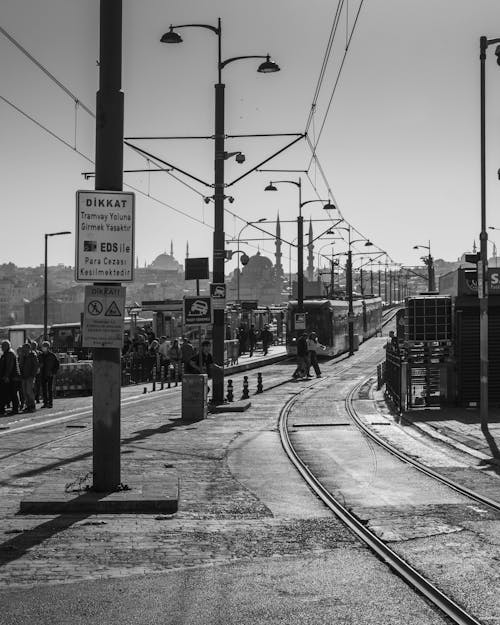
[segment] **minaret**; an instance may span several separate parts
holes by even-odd
[[[186,259],[189,258],[189,243],[187,240],[186,245]]]
[[[170,253],[170,254],[173,258],[174,255],[173,246],[173,240],[171,240]]]
[[[308,238],[309,242],[307,246],[308,250],[307,278],[309,282],[312,282],[314,278],[314,254],[313,235],[312,222],[310,218]]]

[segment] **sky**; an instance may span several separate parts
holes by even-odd
[[[500,3],[496,0],[364,0],[315,153],[342,217],[398,263],[415,265],[422,253],[412,247],[430,241],[434,257],[454,260],[471,248],[480,230],[479,143],[479,36],[500,37]],[[181,45],[166,45],[158,41],[170,24],[213,23],[221,16],[223,29],[223,57],[270,53],[282,71],[264,76],[256,72],[259,61],[247,60],[226,66],[226,134],[301,133],[305,130],[338,1],[260,0],[169,0],[123,0],[123,88],[125,95],[125,136],[213,135],[217,37],[205,29],[183,29]],[[93,171],[95,121],[0,33],[0,95],[67,142],[66,146],[0,98],[2,196],[1,200],[0,261],[33,266],[43,263],[43,233],[75,229],[75,194],[78,189],[92,189],[93,179],[85,180],[81,172]],[[0,25],[84,104],[94,111],[98,77],[98,0],[1,0]],[[174,254],[182,263],[188,241],[191,256],[212,256],[213,206],[202,200],[214,190],[181,177],[193,190],[165,173],[125,174],[125,182],[136,189],[136,249],[141,267],[174,244]],[[277,212],[283,222],[282,237],[291,243],[296,236],[297,190],[293,185],[281,184],[277,193],[264,193],[269,180],[302,178],[304,200],[330,197],[307,142],[303,140],[267,164],[265,168],[309,170],[305,173],[254,173],[227,189],[235,203],[226,202],[225,239],[235,239],[246,222],[265,218],[262,228],[273,234]],[[500,227],[500,70],[491,45],[487,63],[487,180],[488,224]],[[211,184],[213,176],[213,141],[206,139],[175,141],[135,141],[137,145]],[[311,143],[317,140],[345,50],[346,34],[351,31],[361,0],[345,1],[309,133]],[[284,146],[288,137],[230,139],[226,150],[244,152],[246,163],[226,162],[227,184]],[[51,238],[48,263],[74,265],[74,235]],[[338,214],[325,212],[320,201],[304,206],[304,217],[313,219],[315,235],[325,230]],[[265,240],[240,244],[250,254],[273,255],[273,241]],[[125,169],[155,167],[125,149]],[[315,252],[343,251],[341,240],[318,240]],[[283,246],[285,269],[296,267],[296,250]],[[269,236],[247,226],[241,239]],[[500,234],[490,231],[490,237],[500,245]],[[235,267],[235,259],[226,264],[228,272]]]

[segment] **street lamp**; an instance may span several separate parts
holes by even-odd
[[[278,191],[276,184],[293,184],[298,188],[299,194],[299,213],[297,219],[297,298],[298,302],[297,309],[298,313],[303,312],[303,307],[304,295],[303,291],[304,287],[303,262],[303,223],[302,208],[307,204],[315,202],[324,202],[324,210],[334,210],[336,207],[328,200],[317,199],[313,200],[309,200],[302,202],[302,189],[301,178],[299,177],[298,181],[286,180],[272,181],[265,187],[264,191]]]
[[[373,246],[373,243],[369,240],[363,239],[351,240],[351,226],[337,228],[348,232],[348,247],[346,269],[346,289],[348,297],[348,333],[349,355],[351,357],[354,353],[354,322],[353,299],[353,283],[352,248],[355,243],[364,242],[365,247]]]
[[[435,277],[434,263],[433,258],[431,254],[431,245],[429,240],[429,245],[417,245],[413,246],[413,249],[427,249],[428,253],[427,257],[423,257],[422,259],[427,266],[428,274],[428,291],[431,292],[436,290]]]
[[[241,303],[240,302],[240,240],[242,232],[249,226],[257,223],[261,223],[265,222],[268,218],[261,218],[254,221],[246,222],[244,226],[240,230],[237,237],[237,253],[238,257],[237,262],[237,304]]]
[[[225,160],[231,155],[225,152],[225,125],[224,120],[225,100],[224,95],[226,86],[222,82],[222,70],[229,64],[235,61],[246,59],[266,59],[258,66],[257,71],[264,74],[280,71],[279,66],[270,59],[270,55],[249,55],[232,57],[222,61],[222,33],[221,20],[219,17],[217,26],[202,24],[196,24],[170,25],[169,31],[161,37],[161,42],[169,44],[177,44],[183,41],[181,37],[175,30],[183,28],[201,28],[209,30],[218,37],[218,80],[215,86],[215,121],[214,144],[214,224],[213,247],[213,283],[224,283],[225,277],[224,272],[225,246],[224,223],[224,170]],[[212,402],[218,404],[224,401],[223,369],[224,365],[224,310],[213,310],[213,358],[216,365],[214,368]]]
[[[70,231],[61,231],[59,232],[49,233],[45,233],[44,238],[45,238],[44,255],[44,310],[43,323],[44,327],[43,334],[44,340],[48,340],[48,331],[47,333],[48,325],[48,237],[72,234]]]

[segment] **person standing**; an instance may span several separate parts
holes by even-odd
[[[14,415],[19,413],[19,402],[17,388],[20,378],[19,362],[16,353],[11,347],[10,341],[4,340],[1,344],[1,348],[2,354],[0,358],[0,415],[6,415],[5,408],[7,404],[12,403],[12,410],[10,414]]]
[[[325,350],[325,347],[319,343],[317,335],[314,331],[309,336],[307,340],[308,358],[307,377],[310,377],[310,366],[312,366],[314,370],[317,378],[321,377],[321,371],[318,362],[317,355],[319,350]]]
[[[272,344],[273,340],[273,335],[268,326],[267,323],[261,333],[262,347],[263,345],[263,352],[264,356],[266,356],[268,352],[269,346]]]
[[[198,372],[192,368],[191,362],[195,354],[194,349],[190,341],[187,337],[183,337],[181,347],[181,357],[183,368],[183,372],[188,374],[195,373]]]
[[[256,325],[252,324],[248,332],[249,354],[251,358],[252,356],[256,346],[257,338],[255,330],[255,326]]]
[[[40,402],[41,383],[40,372],[40,357],[41,353],[38,349],[38,345],[36,341],[32,340],[31,343],[31,349],[37,360],[37,373],[35,377],[34,384],[34,388],[35,402],[38,403]]]
[[[170,367],[173,367],[174,380],[178,380],[180,377],[180,372],[182,360],[182,351],[178,340],[174,339],[172,344],[168,352],[168,358],[170,362]]]
[[[24,412],[36,412],[34,387],[35,379],[39,369],[39,362],[36,353],[32,350],[30,342],[23,345],[23,357],[20,365],[20,369],[22,388],[25,405]]]
[[[41,383],[42,389],[43,403],[42,408],[52,408],[53,404],[53,388],[54,378],[59,368],[59,361],[57,357],[50,349],[50,343],[47,341],[43,341],[41,346],[40,365]]]

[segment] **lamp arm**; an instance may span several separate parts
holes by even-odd
[[[221,34],[219,28],[210,25],[202,24],[183,24],[181,25],[171,25],[170,27],[173,31],[173,29],[186,28],[194,27],[199,28],[204,28],[209,30],[213,32],[217,35]]]
[[[267,59],[267,55],[246,55],[242,56],[232,57],[230,58],[220,62],[219,67],[220,70],[224,68],[228,64],[238,60],[249,59],[263,59],[261,58]]]

